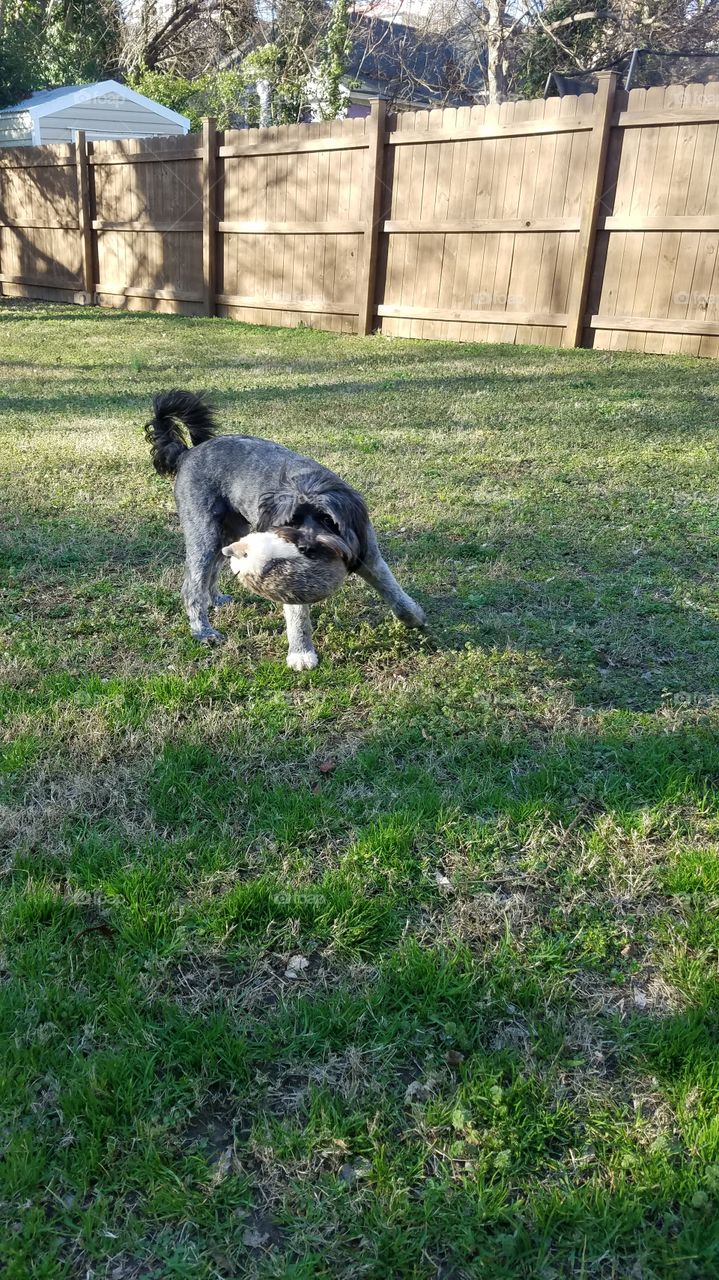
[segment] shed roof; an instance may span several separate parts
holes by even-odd
[[[26,112],[36,119],[103,96],[107,94],[114,94],[150,110],[161,117],[179,124],[189,130],[190,122],[188,118],[157,102],[114,80],[108,80],[79,86],[68,86],[38,91],[19,103],[0,110],[0,115],[5,115]]]

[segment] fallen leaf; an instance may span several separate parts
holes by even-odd
[[[114,936],[114,931],[108,924],[103,922],[94,925],[90,925],[78,931],[70,940],[70,945],[74,945],[82,937],[91,933],[99,933],[106,937],[111,938]]]
[[[247,1247],[254,1248],[262,1247],[269,1239],[269,1233],[256,1230],[255,1228],[249,1227],[245,1231],[243,1235],[243,1242]]]
[[[319,772],[324,775],[326,775],[334,771],[337,766],[335,760],[327,760],[319,764]]]
[[[302,973],[309,967],[309,961],[301,955],[295,955],[290,958],[284,976],[289,979],[296,980],[301,977]]]
[[[409,1104],[417,1102],[425,1102],[429,1097],[431,1091],[426,1085],[419,1081],[413,1081],[407,1086],[404,1097],[405,1104]]]

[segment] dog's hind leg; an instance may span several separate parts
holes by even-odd
[[[233,597],[228,594],[218,592],[216,588],[219,571],[223,561],[221,550],[217,557],[210,576],[209,589],[210,603],[212,607],[219,608],[233,603]]]
[[[367,536],[367,552],[365,558],[356,571],[370,586],[374,588],[399,620],[408,627],[423,627],[426,622],[426,616],[421,607],[402,589],[384,560],[379,549],[374,532],[370,525]]]
[[[227,511],[224,516],[222,528],[222,545],[234,542],[245,536],[250,530],[249,522],[237,512]],[[232,604],[236,599],[231,595],[217,591],[217,580],[220,569],[226,562],[220,549],[212,571],[209,585],[210,601],[211,606],[217,608]]]
[[[285,604],[283,608],[286,624],[288,643],[287,665],[293,670],[298,671],[315,668],[318,664],[319,659],[313,644],[312,635],[313,633],[309,605]]]
[[[208,613],[212,591],[221,555],[222,535],[221,524],[211,519],[195,520],[185,529],[186,545],[186,569],[182,592],[192,634],[195,639],[205,643],[219,643],[225,638],[209,624]]]

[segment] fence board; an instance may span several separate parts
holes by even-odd
[[[347,327],[333,317],[358,316],[355,300],[359,253],[366,223],[356,219],[361,210],[360,190],[369,150],[363,119],[302,126],[298,125],[228,133],[218,149],[221,164],[218,232],[221,243],[219,255],[218,304],[222,314],[234,314],[239,307],[243,318],[258,323],[310,323],[332,328]]]

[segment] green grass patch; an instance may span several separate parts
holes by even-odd
[[[0,312],[3,363],[0,688],[0,1272],[10,1280],[286,1278],[561,1280],[702,1280],[719,1273],[719,926],[719,679],[717,385],[712,362],[605,352],[381,341],[159,316],[6,304]],[[285,667],[281,614],[267,602],[239,595],[221,619],[228,644],[212,653],[192,643],[179,599],[183,547],[169,484],[153,474],[141,430],[154,392],[174,386],[210,390],[226,430],[263,434],[323,460],[366,493],[388,559],[430,615],[426,635],[404,632],[359,581],[314,611],[321,667],[297,676]]]

